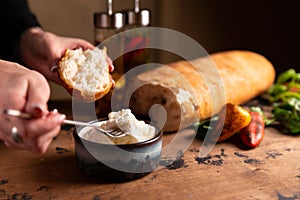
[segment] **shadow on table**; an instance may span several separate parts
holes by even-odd
[[[90,183],[106,183],[98,177],[90,176],[86,174],[78,167],[76,158],[73,152],[65,152],[60,154],[52,155],[48,155],[40,159],[39,165],[35,167],[36,169],[35,178],[37,182],[45,182],[50,185],[51,184],[62,183],[67,184]]]

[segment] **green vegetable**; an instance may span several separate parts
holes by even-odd
[[[295,79],[297,74],[295,70],[294,69],[290,69],[286,71],[279,75],[276,81],[277,84],[283,84]]]
[[[278,76],[278,77],[274,85],[267,91],[269,101],[273,104],[272,115],[273,113],[274,120],[278,121],[282,125],[289,129],[292,134],[300,133],[300,73],[298,73],[293,69],[289,69]]]
[[[276,121],[288,129],[293,134],[300,134],[300,73],[298,73],[293,69],[289,69],[278,76],[275,83],[272,86],[266,93],[267,94],[267,98],[272,105],[273,106],[271,115],[269,118],[265,115],[260,107],[249,107],[250,111],[257,112],[263,116],[264,120],[266,126],[270,125]],[[210,130],[213,124],[217,121],[218,117],[217,116],[210,119],[200,122],[194,124],[194,126],[201,134],[205,134],[209,128]]]
[[[213,128],[213,127],[212,123],[213,124],[217,122],[219,117],[217,116],[212,116],[214,117],[205,120],[194,123],[193,126],[197,133],[197,137],[200,138],[204,138],[208,130]]]

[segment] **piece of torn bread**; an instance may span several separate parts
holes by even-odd
[[[81,48],[73,50],[68,49],[65,54],[60,61],[58,67],[59,76],[63,83],[63,85],[66,89],[74,98],[89,102],[95,101],[101,98],[109,92],[113,84],[113,81],[109,72],[109,64],[107,61],[107,57],[106,48],[100,49],[96,47],[93,50],[89,49],[83,51]]]

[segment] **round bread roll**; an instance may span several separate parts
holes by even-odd
[[[72,96],[76,98],[84,101],[89,102],[95,101],[101,98],[109,92],[113,84],[112,78],[109,72],[109,64],[107,61],[107,57],[106,48],[100,49],[96,47],[92,50],[88,49],[83,51],[81,48],[73,50],[68,49],[65,54],[60,61],[58,67],[59,76],[63,83],[63,85],[66,89]]]
[[[171,132],[176,131],[180,128],[184,128],[190,126],[198,120],[206,119],[218,113],[226,103],[241,104],[252,99],[268,89],[273,84],[275,77],[275,71],[273,65],[262,55],[253,52],[236,50],[221,52],[189,61],[180,61],[165,65],[159,67],[150,71],[144,72],[138,75],[133,82],[134,88],[138,88],[134,92],[130,99],[130,108],[135,115],[143,117],[148,117],[150,108],[157,103],[164,108],[166,115],[165,123],[163,129],[164,132]],[[154,110],[158,118],[162,116],[159,112]]]

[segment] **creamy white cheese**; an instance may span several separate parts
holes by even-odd
[[[145,123],[144,121],[140,121],[136,119],[134,115],[132,114],[130,109],[122,109],[121,111],[109,113],[108,120],[100,123],[101,128],[108,130],[118,127],[123,131],[127,133],[127,135],[119,138],[109,138],[113,143],[118,144],[128,144],[140,142],[148,140],[154,137],[156,132],[155,127]],[[80,136],[90,141],[99,142],[103,142],[103,136],[98,136],[104,134],[99,134],[99,131],[92,129],[85,130],[81,130],[85,133],[81,133]]]

